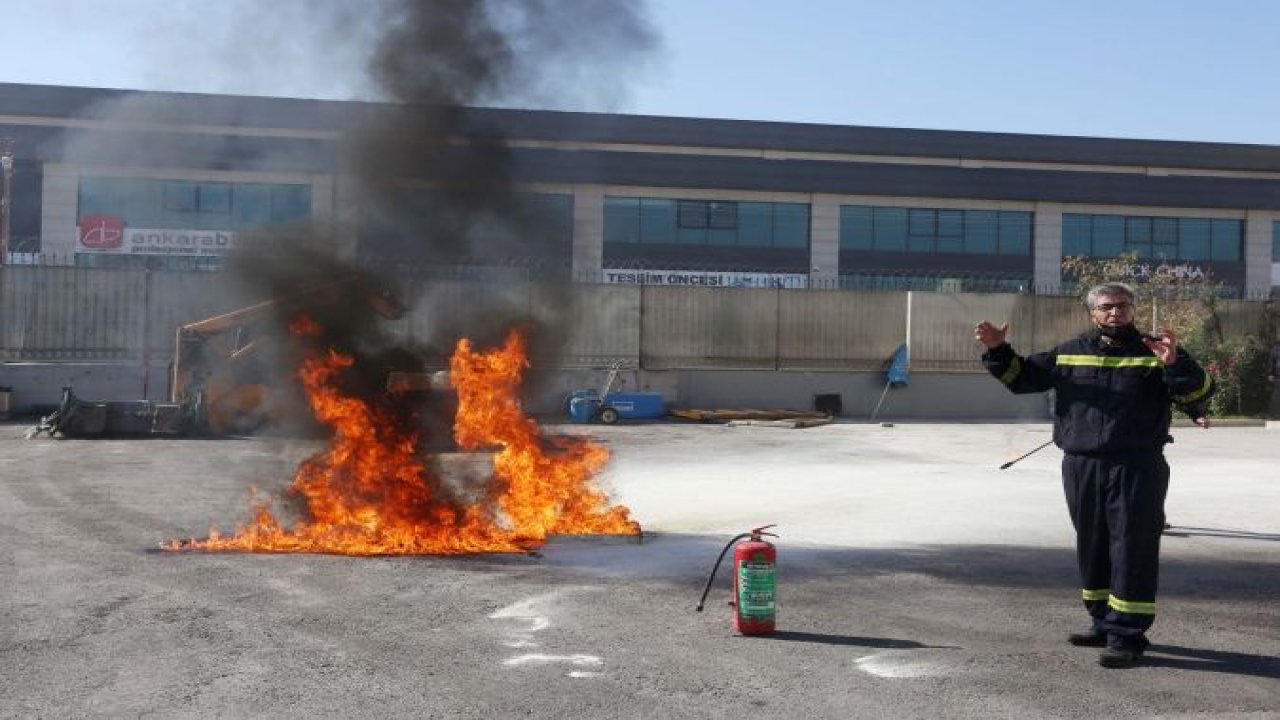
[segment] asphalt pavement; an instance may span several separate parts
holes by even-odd
[[[226,529],[248,516],[249,488],[279,494],[315,443],[277,439],[23,440],[24,424],[0,427],[0,717],[410,717],[685,718],[761,716],[819,718],[1277,718],[1280,707],[1280,431],[1258,427],[1178,428],[1167,454],[1173,469],[1157,619],[1146,664],[1126,671],[1098,667],[1095,650],[1067,645],[1065,634],[1085,626],[1055,448],[1049,447],[1002,471],[997,467],[1048,440],[1047,424],[837,424],[807,429],[681,424],[558,427],[554,430],[594,435],[614,453],[599,482],[646,528],[644,542],[612,537],[556,538],[531,555],[367,557],[160,552],[163,540],[204,536],[214,524]],[[693,612],[707,572],[724,543],[735,534],[770,522],[778,524],[778,634],[768,638],[735,636],[730,625],[729,574],[722,569],[705,612]]]

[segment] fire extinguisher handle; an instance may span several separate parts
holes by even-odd
[[[750,536],[752,540],[759,540],[765,536],[777,538],[779,537],[776,533],[764,532],[769,528],[777,527],[775,523],[768,525],[756,528],[750,531]]]

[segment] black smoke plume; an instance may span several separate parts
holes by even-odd
[[[356,37],[374,37],[367,74],[381,103],[357,107],[346,135],[344,183],[355,184],[348,196],[359,210],[354,219],[313,232],[305,251],[277,252],[290,241],[275,242],[276,262],[240,258],[241,276],[269,296],[313,282],[320,284],[356,271],[370,275],[372,284],[391,289],[409,309],[413,333],[380,348],[388,339],[371,335],[367,308],[344,307],[331,316],[319,307],[311,311],[336,347],[381,358],[378,367],[409,365],[414,357],[425,367],[441,367],[459,336],[486,345],[498,343],[512,325],[532,328],[530,343],[535,369],[551,370],[560,354],[568,311],[572,247],[571,198],[538,196],[518,188],[512,180],[521,152],[510,144],[511,114],[477,108],[526,107],[586,109],[592,105],[617,103],[628,76],[634,74],[657,41],[638,1],[606,0],[384,0],[370,4],[366,15],[354,17],[349,6],[320,2],[332,16],[316,19],[317,31],[332,39],[334,24],[360,23]],[[528,277],[553,280],[529,292],[510,292],[502,280]],[[459,281],[459,273],[483,282]],[[337,244],[343,252],[320,250]],[[532,390],[541,380],[530,376]]]

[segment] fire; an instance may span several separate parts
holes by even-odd
[[[334,430],[330,446],[301,463],[286,494],[301,501],[303,517],[289,528],[276,517],[268,502],[255,502],[252,520],[227,537],[212,529],[207,539],[164,543],[163,549],[260,552],[308,552],[356,555],[441,554],[527,551],[543,543],[550,534],[637,534],[641,530],[624,506],[613,505],[592,480],[610,459],[607,449],[583,437],[546,437],[536,423],[522,412],[517,398],[524,372],[529,366],[523,334],[513,330],[502,347],[486,352],[473,350],[470,340],[460,339],[451,360],[451,380],[459,399],[454,434],[459,446],[467,450],[494,449],[493,479],[477,497],[459,499],[432,469],[431,459],[418,452],[416,432],[399,427],[389,413],[372,403],[340,393],[337,380],[354,362],[351,357],[331,350],[310,353],[299,374],[316,418]],[[295,334],[315,336],[320,330],[311,320],[301,319],[291,328]]]

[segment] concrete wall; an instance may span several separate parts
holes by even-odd
[[[840,394],[843,403],[842,418],[869,420],[885,389],[883,373],[727,370],[623,371],[619,390],[662,393],[668,407],[704,409],[770,409],[813,410],[815,394]],[[13,417],[30,417],[47,412],[58,404],[63,386],[71,386],[78,398],[95,401],[145,400],[168,402],[168,366],[151,367],[146,374],[138,365],[106,363],[0,363],[0,387],[11,387],[10,406]],[[900,418],[1003,419],[1046,420],[1049,401],[1045,395],[1014,396],[987,374],[912,373],[909,386],[889,389],[876,417],[879,421]],[[537,373],[527,386],[523,404],[527,412],[547,416],[562,416],[567,398],[575,389],[600,388],[606,372],[600,369],[577,368]]]
[[[1076,298],[1019,294],[860,292],[828,290],[716,289],[528,282],[515,275],[509,280],[490,278],[485,282],[401,276],[394,290],[412,306],[408,315],[384,327],[395,346],[435,355],[427,362],[444,363],[460,336],[495,343],[516,319],[531,319],[537,329],[531,345],[534,380],[529,402],[537,412],[555,411],[571,390],[599,385],[610,362],[624,361],[642,368],[630,386],[662,392],[672,404],[683,407],[751,407],[811,409],[814,394],[839,393],[850,416],[869,415],[883,388],[884,372],[896,347],[910,342],[912,383],[889,393],[883,413],[906,417],[1017,417],[1040,412],[1042,400],[1013,398],[983,375],[971,329],[976,321],[1009,322],[1011,343],[1024,354],[1047,349],[1085,328],[1086,314]],[[86,399],[166,399],[176,330],[180,325],[261,301],[233,287],[229,274],[157,272],[66,267],[9,266],[0,269],[0,386],[13,386],[15,410],[55,402],[62,386],[70,382]],[[1261,302],[1221,301],[1221,325],[1229,338],[1258,332],[1263,318]]]
[[[107,401],[140,400],[168,401],[169,375],[167,364],[151,367],[146,371],[136,363],[0,363],[0,387],[11,387],[10,408],[15,417],[46,413],[59,403],[63,387],[71,386],[78,397],[86,400]]]
[[[840,394],[842,403],[842,418],[870,419],[880,398],[885,395],[876,419],[908,418],[1003,419],[1045,420],[1049,417],[1048,397],[1044,395],[1013,395],[988,374],[936,373],[912,373],[908,386],[886,390],[884,373],[733,371],[684,370],[679,372],[679,406],[703,409],[741,409],[746,408],[812,410],[815,394]],[[980,368],[976,352],[972,364]]]

